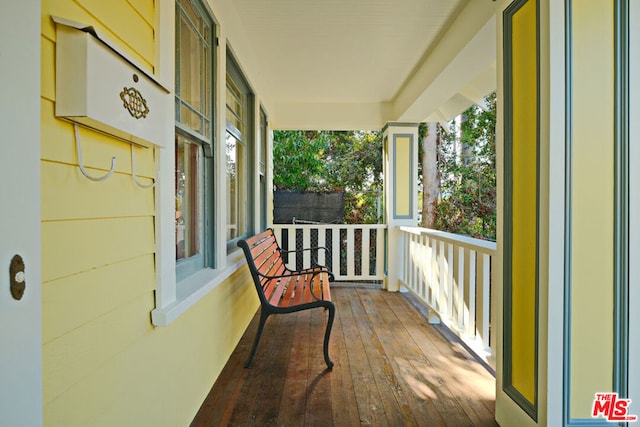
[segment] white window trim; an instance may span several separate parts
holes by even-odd
[[[151,313],[152,323],[156,326],[168,326],[180,316],[233,274],[246,263],[240,249],[227,255],[226,236],[215,235],[216,269],[206,268],[176,283],[175,236],[175,151],[172,144],[168,144],[173,148],[156,149],[156,171],[157,181],[155,189],[156,259],[156,289],[155,293],[156,307]],[[175,94],[175,5],[173,1],[157,2],[156,27],[162,31],[157,31],[157,74],[160,81],[165,83]],[[224,141],[226,129],[225,109],[226,79],[219,76],[226,76],[226,49],[218,48],[215,53],[216,57],[214,74],[215,78],[214,101],[217,113],[214,119],[214,143],[218,152],[220,141]],[[224,194],[226,187],[225,158],[216,153],[214,195]],[[165,135],[166,141],[173,141],[175,132],[175,101],[172,96],[166,106],[168,114]],[[226,230],[226,215],[215,215],[214,230]],[[224,197],[216,197],[217,203],[216,212],[226,212],[226,201]],[[225,46],[225,39],[219,24],[214,20],[220,46]]]
[[[176,286],[175,277],[173,281],[175,293],[173,301],[166,306],[157,308],[152,311],[152,321],[155,326],[167,326],[177,319],[181,315],[187,311],[210,292],[227,279],[246,263],[243,257],[222,269],[215,269],[205,268],[181,281]]]

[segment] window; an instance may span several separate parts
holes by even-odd
[[[266,174],[268,138],[268,122],[266,114],[262,108],[260,110],[260,134],[258,150],[259,150],[259,184],[260,198],[259,196],[260,204],[260,227],[262,231],[267,228],[267,179]]]
[[[175,140],[175,150],[157,150],[159,184],[155,190],[156,202],[159,207],[156,213],[156,232],[157,238],[155,308],[151,313],[153,325],[168,326],[217,286],[223,283],[246,263],[235,244],[238,239],[254,231],[254,207],[257,203],[258,159],[254,140],[259,137],[258,127],[254,125],[256,101],[233,58],[227,56],[227,76],[217,72],[224,63],[216,63],[217,58],[225,58],[224,51],[217,51],[216,26],[206,0],[175,0],[175,2],[156,2],[160,24],[158,31],[169,27],[168,18],[175,22],[175,48],[170,37],[157,37],[157,52],[166,52],[170,44],[175,50],[175,95],[174,100],[175,124],[166,129],[167,137]],[[166,73],[166,55],[160,55],[159,72]],[[174,238],[176,242],[168,247],[165,242]],[[227,124],[220,127],[216,125],[224,118]]]
[[[193,0],[176,0],[176,49],[175,98],[176,116],[175,159],[175,223],[176,245],[176,278],[180,280],[205,267],[212,266],[213,258],[213,232],[210,219],[213,214],[211,181],[213,174],[212,143],[213,103],[213,56],[212,51],[213,23],[201,5]]]
[[[252,148],[251,139],[251,111],[252,95],[237,66],[228,51],[226,86],[226,146],[225,144],[227,175],[227,235],[228,249],[232,249],[237,240],[249,234],[250,230],[252,208],[249,205],[251,186],[248,179],[251,175],[249,157]]]
[[[177,0],[176,7],[176,116],[177,126],[198,137],[210,145],[212,132],[211,124],[212,120],[212,88],[213,84],[212,71],[212,23],[202,8],[192,0]]]
[[[200,147],[181,135],[176,135],[176,179],[176,261],[188,259],[201,253],[202,233],[203,229],[201,221],[201,214],[203,210],[201,196],[201,172],[202,168],[200,152]]]

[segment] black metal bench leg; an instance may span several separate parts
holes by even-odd
[[[259,325],[250,354],[244,366],[247,368],[251,365],[254,356],[256,352],[259,341],[266,321],[268,317],[271,313],[268,312],[262,308],[261,308]]]
[[[334,364],[329,357],[329,342],[332,326],[334,321],[335,313],[335,306],[332,302],[328,307],[329,313],[327,325],[325,333],[324,342],[324,358],[327,365],[329,369],[333,368]]]

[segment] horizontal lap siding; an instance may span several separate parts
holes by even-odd
[[[153,275],[154,261],[153,255],[144,255],[97,269],[94,269],[48,282],[43,288],[43,322],[45,326],[43,332],[43,342],[46,344],[75,330],[125,305],[133,299],[152,293],[154,286],[154,279]],[[90,301],[91,303],[68,304],[69,301]]]
[[[109,195],[104,188],[112,185],[111,178],[105,181],[97,183],[91,182],[84,177],[78,167],[76,148],[73,125],[68,122],[56,118],[54,114],[55,103],[48,99],[43,98],[41,102],[41,122],[42,128],[41,161],[57,163],[71,167],[67,173],[70,178],[75,178],[73,183],[66,181],[58,184],[76,184],[94,193],[97,200]],[[129,144],[111,138],[105,135],[79,127],[79,133],[85,169],[92,175],[102,175],[110,168],[112,156],[116,158],[114,175],[120,174],[130,186],[124,186],[123,190],[135,190],[136,199],[142,195],[153,201],[153,191],[144,192],[134,184],[131,175],[131,149]],[[136,176],[149,178],[155,176],[154,153],[153,148],[135,148],[136,170]],[[45,176],[43,171],[43,184],[53,176]],[[121,204],[129,200],[125,197],[120,198]]]
[[[50,14],[92,25],[147,70],[154,71],[154,0],[43,0],[42,4],[41,145],[43,372],[44,426],[102,426],[131,425],[176,426],[189,424],[254,314],[258,304],[248,269],[243,267],[167,327],[156,328],[151,324],[150,313],[154,308],[155,272],[155,191],[137,187],[132,179],[130,145],[80,127],[84,165],[90,175],[99,176],[109,169],[112,156],[116,158],[115,173],[104,182],[89,181],[79,170],[72,123],[55,118],[55,29]],[[155,176],[155,149],[135,148],[136,174],[143,184],[150,184]]]
[[[57,361],[55,366],[44,365],[47,371],[53,370],[44,387],[60,389],[54,401],[45,406],[45,426],[90,426],[94,427],[131,426],[185,426],[189,424],[243,333],[256,310],[247,310],[248,305],[255,308],[257,303],[255,291],[249,284],[251,279],[247,268],[242,268],[168,327],[151,328],[146,307],[153,302],[142,296],[127,303],[117,312],[109,313],[71,333],[75,339],[63,338],[56,340],[45,353],[45,359]],[[82,341],[90,342],[94,334],[106,334],[96,349],[88,348]],[[82,376],[72,365],[79,362],[78,370],[82,370]],[[66,379],[63,370],[74,377]],[[67,355],[73,359],[68,361],[61,359]],[[86,357],[93,361],[89,365],[84,361]]]
[[[55,25],[49,16],[57,16],[83,23],[89,24],[95,28],[99,33],[125,51],[137,63],[148,71],[153,73],[153,65],[155,48],[154,39],[154,17],[153,0],[128,1],[124,0],[43,0],[42,5],[43,21],[42,36],[55,42]]]
[[[80,127],[84,164],[89,174],[102,175],[109,169],[112,157],[116,158],[115,173],[104,182],[93,182],[83,176],[78,166],[73,125],[55,117],[55,27],[49,15],[56,15],[91,25],[124,50],[149,71],[153,71],[154,46],[153,35],[153,1],[67,1],[44,1],[42,6],[41,141],[42,261],[43,296],[43,389],[45,425],[93,425],[101,418],[115,420],[105,415],[105,410],[124,390],[110,387],[118,382],[127,389],[137,383],[134,369],[122,370],[113,362],[126,357],[139,341],[153,332],[149,313],[154,307],[155,268],[154,191],[138,188],[132,180],[130,144]],[[151,183],[155,173],[154,150],[136,148],[136,173],[144,184]],[[101,389],[100,393],[86,394],[86,381],[99,381],[91,386]],[[72,397],[74,409],[64,408],[64,403]],[[107,377],[112,379],[104,382],[97,379]]]
[[[114,218],[44,222],[42,226],[43,251],[42,272],[44,286],[51,280],[58,279],[98,268],[103,268],[113,264],[120,263],[136,257],[152,254],[154,249],[153,234],[153,217],[133,217],[131,218]],[[121,280],[128,280],[127,276],[122,276]]]
[[[100,370],[105,363],[124,351],[152,329],[152,325],[148,321],[148,313],[153,306],[152,293],[146,293],[115,308],[111,311],[99,317],[92,318],[84,325],[68,332],[45,345],[43,351],[43,368],[47,374],[44,380],[45,400],[49,400],[54,396],[59,396],[95,371]],[[90,297],[87,302],[91,301]]]

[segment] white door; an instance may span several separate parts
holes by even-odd
[[[0,1],[0,255],[0,426],[42,426],[41,261],[40,232],[40,0]],[[24,284],[24,294],[20,300],[15,299],[10,291],[10,262],[18,254],[25,264],[24,278],[18,277]]]

